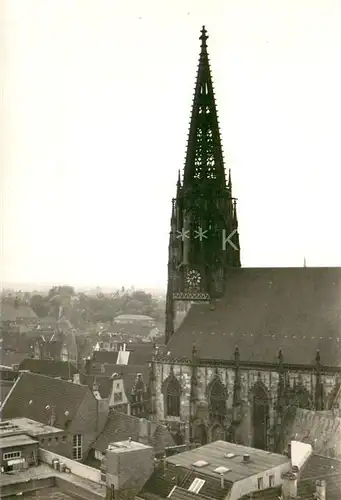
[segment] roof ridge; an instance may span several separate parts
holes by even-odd
[[[23,370],[21,371],[21,375],[23,375],[41,377],[47,378],[47,379],[56,381],[68,384],[75,386],[80,386],[80,387],[89,389],[89,387],[85,384],[76,384],[72,381],[67,380],[60,378],[52,377],[48,375],[32,372],[28,370]],[[19,380],[20,376],[18,379]]]

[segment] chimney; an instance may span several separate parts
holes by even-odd
[[[291,460],[291,443],[289,443],[287,447],[287,454],[289,459]]]
[[[85,373],[88,375],[90,375],[92,370],[92,361],[91,357],[88,357],[85,362]]]
[[[224,475],[223,471],[220,475],[220,479],[221,489],[224,489]]]
[[[318,479],[315,484],[316,486],[316,500],[326,500],[326,482],[327,481]]]
[[[248,464],[250,461],[250,455],[246,454],[244,454],[243,457],[243,462],[244,464]]]
[[[283,500],[289,500],[296,499],[297,497],[297,475],[292,472],[287,472],[283,474],[282,475],[282,481],[283,479],[282,488],[282,496]]]
[[[126,343],[124,343],[123,346],[123,351],[126,351]]]

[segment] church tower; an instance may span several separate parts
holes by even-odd
[[[183,178],[179,175],[175,197],[172,201],[171,228],[169,242],[168,281],[166,311],[166,343],[174,333],[174,309],[175,301],[209,301],[224,294],[224,287],[227,269],[231,267],[240,267],[240,256],[236,200],[232,195],[232,187],[231,172],[226,180],[223,155],[216,106],[207,49],[207,32],[203,26],[200,37],[201,48],[191,118]]]

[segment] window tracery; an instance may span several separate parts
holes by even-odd
[[[211,418],[216,419],[214,418],[222,419],[226,416],[226,402],[227,396],[225,387],[218,376],[216,376],[208,390]]]
[[[166,416],[180,417],[180,407],[181,387],[179,382],[172,373],[166,380],[164,384],[164,390],[165,408],[165,412]]]

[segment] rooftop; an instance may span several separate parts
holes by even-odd
[[[4,488],[9,485],[27,483],[30,481],[35,481],[38,487],[37,481],[48,478],[58,478],[73,484],[90,492],[92,492],[97,496],[105,497],[105,485],[96,483],[87,479],[71,473],[68,474],[54,470],[53,468],[45,464],[42,464],[36,467],[30,467],[29,469],[13,474],[0,474],[0,489]]]
[[[243,446],[223,441],[217,441],[201,447],[172,456],[166,459],[168,463],[185,468],[197,471],[207,476],[219,477],[222,471],[229,482],[235,482],[250,476],[264,471],[273,467],[284,464],[289,461],[287,456],[277,454]],[[246,464],[243,459],[244,454],[249,456],[249,460]],[[225,473],[223,469],[219,470],[220,467],[226,468]]]
[[[29,372],[21,372],[10,392],[1,407],[1,414],[2,418],[7,419],[18,417],[25,417],[48,424],[51,420],[51,416],[54,412],[55,423],[58,427],[64,429],[70,424],[77,414],[80,405],[87,394],[91,393],[88,387],[63,380]]]
[[[112,443],[110,443],[108,447],[108,451],[115,453],[129,452],[134,451],[145,449],[152,449],[152,447],[135,441],[131,441],[127,440],[128,441],[123,441]]]
[[[57,487],[52,487],[48,488],[42,488],[38,490],[29,493],[25,493],[25,498],[33,498],[37,500],[74,500],[74,498],[76,498],[64,492],[64,491]]]
[[[13,435],[4,437],[0,437],[0,449],[8,448],[11,447],[28,445],[32,444],[36,444],[39,442],[24,434],[20,434],[18,435]]]
[[[4,437],[4,436],[22,433],[26,433],[32,436],[39,436],[45,434],[50,434],[54,433],[63,432],[63,430],[58,428],[35,421],[28,418],[13,418],[13,419],[2,421],[0,423],[0,437]]]
[[[194,304],[167,346],[171,358],[190,358],[194,342],[197,347],[199,357],[203,359],[222,359],[232,361],[235,348],[239,347],[241,363],[248,362],[263,364],[265,359],[269,363],[277,363],[278,351],[282,350],[284,363],[299,365],[315,365],[316,351],[320,351],[322,365],[339,368],[341,357],[341,312],[340,307],[341,285],[341,268],[305,268],[245,268],[231,269],[226,280],[226,295],[212,304]]]

